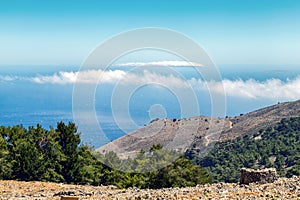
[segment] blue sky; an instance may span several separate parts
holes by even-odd
[[[121,32],[135,28],[150,27],[159,27],[173,29],[187,35],[204,47],[216,64],[260,64],[273,65],[300,64],[300,1],[294,0],[260,0],[244,1],[240,0],[190,1],[159,1],[155,0],[149,1],[78,1],[54,0],[50,1],[26,0],[22,1],[10,0],[2,0],[0,4],[0,65],[80,65],[92,50],[105,39]]]

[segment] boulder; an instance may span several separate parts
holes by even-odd
[[[269,168],[258,170],[243,168],[241,169],[240,184],[258,183],[262,184],[267,183],[272,183],[276,180],[278,179],[277,173],[275,168]]]

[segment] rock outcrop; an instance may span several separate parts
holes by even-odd
[[[258,183],[262,184],[267,183],[272,183],[276,180],[278,179],[277,173],[275,168],[271,168],[258,170],[243,168],[241,169],[240,184]]]

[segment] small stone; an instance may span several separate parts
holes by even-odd
[[[69,196],[61,196],[61,200],[79,200],[79,197]]]

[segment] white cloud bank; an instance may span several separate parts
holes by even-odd
[[[261,82],[251,79],[246,81],[240,80],[235,81],[223,80],[223,84],[227,94],[234,96],[242,96],[251,98],[255,98],[278,99],[294,99],[292,100],[300,99],[300,77],[295,78],[297,79],[292,80],[288,80],[284,82],[278,79],[269,79],[263,82]]]
[[[78,83],[97,83],[101,78],[101,83],[114,83],[119,80],[123,78],[125,76],[126,72],[120,70],[116,70],[112,71],[112,70],[107,71],[97,70],[86,70],[88,71],[72,72],[66,72],[62,71],[58,73],[56,73],[50,76],[42,76],[40,75],[35,77],[29,78],[27,79],[35,83],[44,84],[48,83],[53,84],[72,84],[77,82]]]
[[[212,92],[222,92],[222,87],[224,87],[227,96],[256,99],[261,98],[281,101],[288,100],[293,100],[300,99],[300,76],[292,80],[282,81],[278,79],[269,79],[261,82],[251,79],[245,81],[243,80],[230,80],[226,79],[221,82],[205,82],[195,78],[187,80],[182,79],[173,75],[167,75],[169,76],[154,73],[146,70],[141,73],[143,74],[136,74],[119,70],[102,71],[100,70],[87,70],[89,71],[77,72],[61,72],[48,76],[39,75],[34,77],[0,76],[0,82],[10,82],[18,80],[29,81],[40,84],[74,84],[75,82],[82,83],[91,83],[96,84],[100,80],[102,80],[98,83],[106,83],[113,84],[120,81],[120,84],[144,84],[159,83],[163,85],[171,85],[174,87],[185,89],[190,84],[195,90],[207,90],[207,84]]]
[[[300,76],[292,80],[282,81],[278,79],[269,79],[261,82],[253,79],[245,80],[247,81],[241,80],[234,80],[234,81],[226,79],[221,82],[210,82],[206,83],[211,87],[209,88],[214,92],[222,92],[222,87],[223,87],[227,96],[237,97],[244,98],[258,99],[260,98],[274,100],[282,101],[291,100],[296,100],[300,99]],[[196,85],[203,86],[203,81],[197,80],[192,80],[192,85]]]

